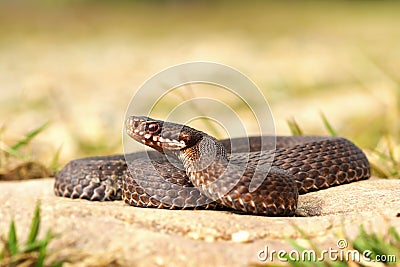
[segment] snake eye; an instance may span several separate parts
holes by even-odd
[[[158,124],[154,123],[150,124],[149,123],[148,130],[148,131],[152,132],[156,132],[159,128]]]

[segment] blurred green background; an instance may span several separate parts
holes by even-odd
[[[75,157],[122,152],[121,135],[124,113],[131,97],[144,81],[159,71],[172,65],[195,60],[212,61],[232,66],[247,75],[262,89],[272,109],[278,135],[291,134],[286,121],[294,118],[307,134],[329,134],[323,125],[320,115],[322,111],[339,134],[349,138],[364,148],[386,152],[388,141],[392,144],[390,152],[399,158],[400,106],[400,3],[395,1],[353,1],[349,2],[309,1],[304,2],[290,1],[66,1],[1,1],[0,6],[0,120],[2,149],[17,141],[29,131],[49,121],[50,125],[32,141],[27,149],[30,156],[48,164],[58,150],[61,164]]]

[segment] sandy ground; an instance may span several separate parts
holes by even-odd
[[[316,192],[301,196],[299,207],[318,216],[288,218],[252,216],[222,211],[162,210],[131,207],[121,201],[107,202],[94,202],[56,197],[53,193],[53,178],[45,179],[16,182],[0,182],[0,219],[0,235],[5,235],[11,218],[16,222],[19,240],[23,241],[27,234],[28,227],[37,201],[40,200],[42,211],[41,235],[49,229],[61,234],[50,246],[55,255],[67,255],[75,266],[88,265],[94,262],[101,266],[113,263],[131,266],[245,266],[256,263],[281,263],[278,259],[259,260],[257,254],[267,246],[271,250],[283,250],[290,252],[293,248],[287,239],[292,239],[306,247],[310,247],[297,228],[302,230],[322,249],[338,249],[337,241],[344,239],[349,244],[357,235],[359,225],[363,224],[368,232],[372,231],[385,234],[389,226],[393,226],[400,232],[399,209],[400,180],[371,179]]]

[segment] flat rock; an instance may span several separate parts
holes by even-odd
[[[11,218],[15,220],[19,238],[22,242],[26,238],[36,202],[40,200],[42,212],[41,235],[49,229],[61,235],[50,243],[50,250],[68,253],[71,258],[75,258],[70,265],[84,266],[89,265],[104,266],[110,264],[132,266],[245,266],[262,262],[258,259],[258,254],[267,247],[269,251],[282,249],[288,252],[293,248],[287,240],[291,238],[307,247],[299,228],[322,249],[338,249],[337,243],[339,239],[351,240],[357,235],[359,225],[363,224],[367,230],[385,233],[389,226],[394,226],[400,233],[400,180],[371,179],[315,192],[300,196],[299,211],[311,217],[269,217],[245,215],[226,211],[198,210],[166,210],[137,208],[126,205],[123,201],[107,202],[95,202],[56,197],[53,192],[53,178],[10,182],[0,182],[0,236],[6,236]],[[74,253],[84,255],[78,259]],[[276,256],[273,263],[280,263]],[[272,263],[269,257],[265,263]]]

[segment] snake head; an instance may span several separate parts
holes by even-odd
[[[200,141],[205,134],[199,131],[184,125],[158,120],[143,116],[130,116],[125,123],[127,134],[132,138],[137,141],[155,149],[161,153],[179,151],[192,146]]]

